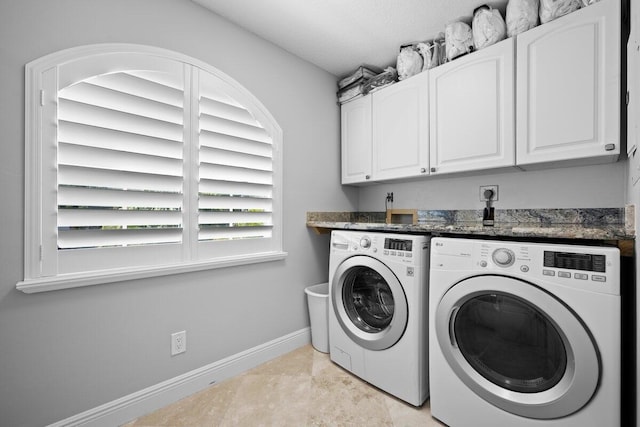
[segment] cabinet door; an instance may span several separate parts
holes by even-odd
[[[372,139],[372,127],[371,96],[366,96],[341,105],[341,158],[342,184],[352,184],[366,182],[371,179]]]
[[[373,176],[375,180],[384,180],[418,176],[422,174],[428,174],[429,161],[428,106],[428,72],[424,72],[373,93]]]
[[[576,164],[582,164],[615,161],[620,151],[620,2],[616,0],[603,0],[553,21],[530,30],[517,36],[517,165],[572,161]]]
[[[513,166],[515,162],[514,59],[514,39],[508,39],[499,43],[430,70],[430,84],[431,174],[437,174]]]

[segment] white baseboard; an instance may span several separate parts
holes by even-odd
[[[88,426],[93,427],[111,427],[121,425],[206,388],[215,382],[219,382],[237,375],[270,360],[310,343],[310,328],[308,327],[250,349],[168,380],[68,418],[50,425],[52,427]]]

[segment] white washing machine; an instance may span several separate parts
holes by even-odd
[[[616,427],[621,425],[621,335],[620,256],[618,248],[438,238],[432,239],[430,283],[430,364],[431,412],[434,417],[453,427],[510,426]]]
[[[415,406],[421,406],[428,397],[428,287],[429,237],[420,236],[336,230],[332,232],[329,272],[329,336],[331,360],[371,384]]]

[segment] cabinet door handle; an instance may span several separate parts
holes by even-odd
[[[432,172],[436,172],[436,168],[434,167],[433,167],[429,170]]]
[[[611,143],[610,144],[606,144],[605,147],[605,151],[611,151],[615,150],[615,144]]]
[[[365,179],[368,179],[366,180],[370,179],[370,175],[365,175]]]
[[[421,168],[420,171],[422,173],[426,173],[426,168]]]

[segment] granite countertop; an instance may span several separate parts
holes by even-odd
[[[416,222],[409,224],[385,224],[386,212],[307,212],[307,226],[315,229],[319,232],[327,232],[334,229],[364,230],[415,233],[430,233],[440,235],[450,234],[501,237],[571,239],[607,241],[635,240],[634,215],[633,207],[621,208],[569,209],[537,209],[495,210],[495,226],[482,226],[482,210],[416,210]]]

